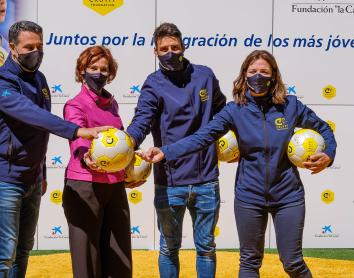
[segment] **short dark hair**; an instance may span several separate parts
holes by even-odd
[[[35,33],[43,37],[43,32],[42,27],[35,23],[30,21],[18,21],[11,26],[9,30],[9,42],[11,43],[18,44],[18,38],[21,32],[27,31]]]
[[[172,23],[163,23],[155,29],[153,36],[154,42],[156,47],[158,39],[168,36],[177,38],[181,43],[182,46],[182,34],[176,25]]]

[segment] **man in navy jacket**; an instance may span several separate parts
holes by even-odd
[[[41,195],[46,191],[45,170],[45,156],[50,132],[68,139],[79,137],[89,138],[96,137],[98,132],[106,127],[96,128],[81,128],[75,124],[65,121],[50,113],[51,105],[49,90],[45,77],[38,69],[41,63],[43,55],[43,49],[42,28],[34,22],[20,21],[11,26],[9,33],[9,44],[11,53],[4,64],[0,69],[0,278],[7,277],[25,277],[29,253],[33,246],[35,230],[37,224]]]
[[[220,90],[218,81],[210,68],[192,64],[183,56],[184,50],[181,33],[174,24],[162,23],[154,32],[155,51],[160,63],[160,69],[148,76],[142,88],[133,120],[127,131],[135,141],[136,146],[140,145],[151,130],[155,146],[161,146],[175,142],[184,137],[193,133],[210,121],[216,113],[224,107],[226,99]],[[160,277],[178,277],[179,271],[179,264],[178,253],[181,245],[183,216],[187,207],[192,217],[194,237],[197,253],[197,267],[198,277],[214,277],[216,264],[214,235],[214,231],[218,218],[220,202],[216,149],[213,145],[199,152],[169,163],[162,161],[154,166],[155,196],[154,202],[157,214],[160,233],[160,246],[159,265]]]

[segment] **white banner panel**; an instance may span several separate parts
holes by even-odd
[[[37,21],[44,29],[45,55],[41,69],[46,75],[51,91],[54,113],[61,116],[64,103],[79,92],[80,84],[75,82],[74,74],[77,57],[85,48],[95,44],[104,44],[110,48],[119,65],[117,78],[106,88],[114,94],[120,105],[120,111],[125,127],[131,121],[142,84],[149,73],[155,71],[156,63],[151,42],[155,26],[163,22],[174,22],[183,33],[186,46],[185,56],[193,63],[210,66],[220,81],[221,89],[231,101],[232,82],[238,74],[242,61],[253,49],[266,49],[273,52],[279,64],[289,94],[293,94],[310,106],[322,117],[336,127],[335,133],[338,144],[337,158],[332,167],[320,174],[311,176],[308,171],[300,171],[306,190],[307,213],[304,235],[304,247],[354,247],[353,233],[354,229],[353,219],[354,209],[354,193],[351,184],[351,144],[354,136],[350,123],[354,115],[354,95],[351,76],[354,44],[354,3],[341,0],[290,1],[286,0],[215,1],[209,0],[182,1],[161,0],[131,1],[115,0],[103,7],[89,0],[75,1],[68,0],[56,1],[39,0],[35,1],[8,0],[7,19],[0,23],[0,33],[6,39],[8,28],[15,20],[26,19]],[[47,157],[48,177],[48,191],[42,201],[36,246],[40,249],[68,249],[68,231],[60,200],[63,187],[64,173],[69,157],[68,142],[53,135],[50,140]],[[131,231],[133,248],[144,249],[159,249],[159,236],[153,204],[153,177],[149,176],[147,184],[135,190],[127,190],[131,212]],[[234,194],[234,181],[237,164],[220,163],[221,208],[216,240],[218,248],[234,248],[239,246],[233,210]],[[183,234],[183,248],[194,248],[190,216],[186,213]],[[268,226],[265,246],[275,247],[274,228]],[[150,135],[143,144],[143,148],[153,146]]]
[[[132,190],[127,188],[127,193],[129,202],[131,217],[131,229],[132,247],[135,249],[152,249],[156,248],[155,243],[155,235],[156,223],[153,203],[154,193],[154,189],[153,174],[151,174],[144,185]],[[124,123],[127,127],[133,118],[134,112],[135,104],[121,104],[119,113]],[[142,149],[147,149],[153,145],[152,137],[149,134],[141,146]]]
[[[354,216],[354,188],[352,185],[352,177],[353,169],[351,161],[352,150],[352,144],[354,140],[354,130],[348,127],[348,119],[354,115],[354,107],[340,106],[313,106],[309,106],[323,119],[330,122],[333,127],[338,147],[335,161],[331,167],[316,175],[311,175],[309,170],[301,169],[300,172],[305,189],[306,203],[306,216],[303,247],[308,248],[353,248],[354,244],[353,236],[354,226],[351,220]],[[275,236],[272,232],[271,242],[271,246],[275,248]]]
[[[51,134],[50,138],[46,160],[47,172],[47,180],[48,184],[47,193],[42,198],[42,200],[38,225],[37,245],[39,250],[50,249],[67,249],[69,248],[67,223],[63,212],[62,203],[62,196],[64,184],[65,169],[68,163],[70,155],[69,145],[67,140]],[[53,105],[52,112],[62,118],[63,105]]]
[[[354,21],[354,4],[347,1],[319,1],[307,0],[303,1],[289,0],[276,0],[274,7],[274,21],[273,50],[279,64],[284,79],[290,87],[289,93],[298,95],[304,103],[315,104],[354,104],[354,92],[351,72],[348,67],[348,62],[353,61],[354,41],[354,31],[353,27]]]
[[[79,86],[74,80],[74,73],[77,58],[84,49],[95,44],[101,44],[109,48],[119,64],[118,76],[107,89],[113,93],[119,103],[136,103],[139,95],[141,86],[147,75],[154,70],[154,57],[151,45],[151,36],[155,25],[154,0],[136,1],[114,1],[118,7],[105,15],[99,14],[100,9],[91,1],[72,1],[68,0],[56,1],[39,0],[38,23],[44,26],[44,36],[46,57],[43,63],[42,70],[47,73],[47,77],[52,86],[61,85],[62,92],[54,87],[52,93],[53,103],[64,103],[79,90]],[[53,13],[48,11],[55,11],[55,14],[66,15],[59,22],[53,18]]]
[[[192,1],[184,0],[178,2],[170,0],[157,0],[157,25],[164,22],[173,22],[178,26],[182,33],[186,47],[185,55],[192,63],[206,65],[212,68],[216,76],[220,80],[221,89],[230,101],[232,98],[232,83],[238,74],[240,66],[244,59],[252,50],[261,48],[270,50],[261,40],[271,34],[272,30],[272,0],[227,1],[229,0],[213,1],[196,0]]]

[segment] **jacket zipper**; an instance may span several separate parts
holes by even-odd
[[[263,106],[261,106],[261,110],[263,114],[263,126],[265,142],[264,151],[266,167],[265,186],[265,192],[266,206],[270,205],[269,204],[269,153],[268,138],[268,134],[266,124],[266,114],[264,110]]]
[[[12,161],[13,153],[13,146],[12,142],[11,133],[8,140],[8,145],[7,156],[9,164],[9,168],[8,171],[10,174],[11,170]]]

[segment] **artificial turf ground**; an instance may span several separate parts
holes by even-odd
[[[312,272],[313,277],[328,278],[354,278],[354,249],[304,249],[305,260]],[[30,258],[26,278],[73,278],[72,272],[70,254],[66,251],[34,251]],[[146,250],[133,250],[133,278],[159,278],[158,263],[158,251]],[[218,250],[217,255],[217,261],[216,278],[226,278],[237,277],[239,260],[239,254],[238,250]],[[267,250],[260,272],[262,278],[287,278],[288,276],[284,271],[277,254],[268,254],[275,253],[276,250]],[[180,278],[192,278],[196,277],[195,262],[196,255],[194,250],[182,250],[180,253]]]
[[[315,249],[303,249],[303,253],[305,257],[309,257],[329,259],[348,260],[354,260],[354,249],[317,249],[313,248]],[[67,253],[70,251],[66,250],[40,250],[36,251],[32,251],[30,256],[46,255],[62,253]],[[278,253],[276,249],[265,249],[265,253],[268,254],[276,254]],[[239,252],[239,249],[221,249],[217,251],[234,252]]]

